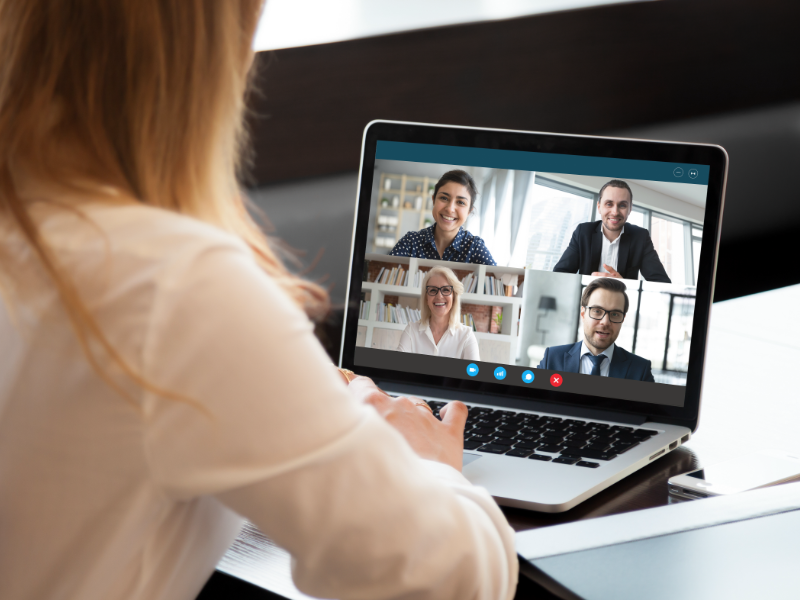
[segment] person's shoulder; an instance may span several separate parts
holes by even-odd
[[[117,250],[151,256],[158,256],[158,250],[171,251],[172,256],[178,251],[200,251],[213,247],[224,247],[239,251],[248,251],[247,245],[238,237],[218,227],[195,218],[164,209],[138,204],[114,205],[97,205],[89,206],[86,211],[87,217],[112,239]]]
[[[620,358],[639,364],[643,366],[649,366],[651,363],[651,361],[633,353],[615,344],[614,351],[614,355],[619,354]]]
[[[625,234],[629,234],[633,236],[639,236],[644,235],[649,237],[650,235],[649,231],[645,228],[627,222],[624,226],[625,230]]]
[[[567,344],[556,346],[547,347],[546,352],[552,354],[565,354],[572,350],[576,345],[576,343],[570,343],[572,344]]]
[[[578,224],[573,231],[573,237],[584,238],[590,237],[594,232],[598,230],[599,225],[602,221],[593,221],[591,222],[583,222]]]

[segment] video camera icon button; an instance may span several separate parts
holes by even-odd
[[[505,368],[501,366],[498,366],[494,371],[494,377],[499,380],[502,380],[506,378],[507,372]]]
[[[467,366],[466,370],[467,374],[472,377],[476,376],[479,372],[479,368],[477,364],[473,363],[471,363]]]
[[[563,377],[559,374],[553,374],[550,379],[550,383],[555,387],[559,387],[562,385],[563,381]]]
[[[522,381],[525,383],[531,383],[535,378],[534,374],[531,370],[527,370],[522,373]]]
[[[673,172],[674,176],[678,178],[682,177],[684,173],[683,169],[680,167],[676,167]]]

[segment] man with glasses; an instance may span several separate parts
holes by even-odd
[[[650,361],[629,352],[615,344],[629,308],[629,301],[624,283],[615,278],[597,278],[587,285],[582,295],[580,313],[583,326],[584,339],[576,343],[547,348],[538,368],[557,371],[654,382]]]
[[[640,273],[646,281],[672,283],[654,247],[648,230],[626,222],[631,213],[633,197],[630,186],[623,180],[609,180],[600,190],[597,206],[598,221],[579,224],[573,233],[570,243],[553,269],[558,272],[629,279],[638,279]]]

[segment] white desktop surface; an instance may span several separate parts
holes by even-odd
[[[776,427],[776,422],[800,423],[800,404],[797,400],[796,380],[800,375],[800,285],[713,304],[706,360],[706,374],[701,405],[700,427],[687,445],[705,464],[754,450],[749,438],[759,439],[758,450],[769,448],[800,451],[800,438],[794,428]],[[289,554],[275,546],[248,523],[242,533],[217,566],[219,570],[292,599],[310,598],[297,591],[291,580]]]

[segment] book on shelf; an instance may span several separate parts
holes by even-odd
[[[474,293],[477,288],[477,275],[474,273],[470,273],[462,279],[462,284],[464,287],[464,293]]]
[[[375,280],[376,283],[379,283],[381,280],[381,278],[385,270],[384,266],[383,268],[382,266]]]
[[[365,320],[369,318],[369,313],[370,301],[365,301],[361,300],[360,306],[359,319]]]

